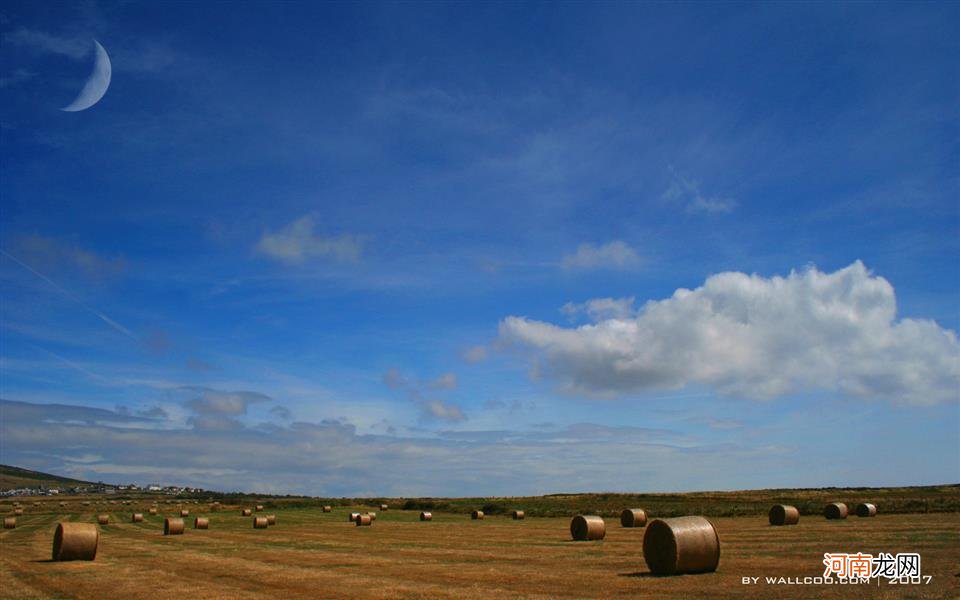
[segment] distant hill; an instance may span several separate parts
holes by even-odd
[[[91,485],[96,485],[96,482],[91,482],[62,477],[46,473],[5,465],[0,465],[0,491],[23,488],[34,488],[42,486],[46,488],[58,488]]]

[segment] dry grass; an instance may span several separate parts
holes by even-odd
[[[766,512],[747,517],[714,518],[722,541],[721,563],[716,573],[663,578],[649,576],[642,554],[643,529],[608,528],[604,542],[570,542],[569,518],[530,518],[519,522],[502,515],[475,522],[456,514],[434,512],[433,523],[420,523],[418,511],[392,510],[379,516],[376,527],[357,527],[345,519],[348,506],[324,514],[320,508],[278,511],[283,526],[257,531],[232,506],[230,511],[212,514],[210,531],[188,530],[183,536],[163,537],[161,517],[146,515],[143,523],[129,523],[114,513],[111,525],[103,527],[96,561],[88,563],[53,563],[48,560],[56,520],[95,522],[96,512],[52,511],[23,517],[17,529],[0,532],[0,597],[7,598],[272,598],[316,598],[320,589],[324,598],[485,598],[498,597],[553,598],[661,597],[774,598],[960,598],[959,513],[892,515],[834,521],[809,515],[790,528],[768,526]],[[823,552],[920,552],[923,573],[934,577],[929,586],[743,586],[742,576],[819,576]]]

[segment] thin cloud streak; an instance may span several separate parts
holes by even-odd
[[[134,341],[139,343],[140,339],[134,333],[105,314],[89,306],[72,293],[32,267],[0,248],[0,253],[30,272],[53,287],[65,296],[92,314],[99,318],[110,327]]]

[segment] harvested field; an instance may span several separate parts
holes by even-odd
[[[649,597],[784,598],[951,598],[960,597],[960,547],[957,543],[960,513],[880,515],[874,518],[837,521],[811,517],[790,528],[769,526],[766,511],[752,516],[710,518],[717,526],[722,546],[720,565],[716,573],[670,577],[650,577],[642,553],[643,528],[609,527],[603,542],[571,542],[568,518],[535,518],[518,523],[505,514],[476,523],[455,514],[433,511],[433,522],[428,528],[419,521],[419,511],[392,510],[379,516],[376,527],[357,527],[339,514],[323,513],[319,507],[277,510],[285,527],[254,531],[247,518],[220,519],[215,529],[170,537],[162,536],[162,518],[146,515],[143,523],[130,523],[118,513],[101,532],[98,555],[94,562],[49,563],[52,533],[58,520],[93,522],[95,513],[55,511],[22,517],[17,529],[0,532],[0,576],[3,598],[227,598],[315,598],[321,589],[325,597],[376,598],[487,598],[496,597],[563,598]],[[920,552],[923,574],[933,576],[929,585],[808,586],[764,584],[764,577],[821,576],[823,552]],[[144,585],[144,574],[164,580],[162,586]],[[758,585],[743,585],[742,577],[761,577]]]

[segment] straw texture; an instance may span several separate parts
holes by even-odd
[[[573,539],[579,541],[602,540],[605,536],[605,523],[601,517],[597,516],[591,516],[577,515],[572,520],[570,526],[571,535]]]
[[[255,517],[253,520],[253,528],[258,529],[264,529],[268,527],[268,521],[266,517]]]
[[[483,511],[477,510],[476,510],[471,513],[471,519],[476,520],[482,520],[484,519],[484,515]]]
[[[79,523],[59,522],[57,526],[53,537],[52,560],[57,561],[84,560],[95,560],[99,539],[99,531],[95,525],[87,523]]]
[[[776,504],[770,509],[768,517],[770,525],[778,526],[791,525],[796,525],[799,521],[799,512],[796,507],[789,505]]]
[[[22,508],[16,508],[14,511],[14,515],[17,516],[21,516],[25,513],[24,512]]]
[[[268,525],[273,526],[271,525],[276,525],[277,519],[276,520],[276,515],[266,515],[266,517]]]
[[[859,503],[856,508],[856,513],[858,517],[872,517],[877,515],[877,509],[875,505],[871,503]]]
[[[420,521],[431,521],[432,519],[432,513],[430,512],[421,512],[420,515]]]
[[[165,518],[163,531],[164,535],[183,535],[185,527],[183,519],[170,517],[171,518]]]
[[[381,504],[380,506],[380,510],[383,511],[389,510],[388,509],[388,505],[386,504]]]
[[[241,513],[242,516],[247,517],[251,516],[252,514],[252,510],[250,509],[243,509]]]
[[[190,513],[189,514],[189,510],[185,509],[181,509],[180,512],[180,517],[188,517]]]
[[[370,516],[371,515],[360,515],[356,521],[356,526],[371,526],[373,521]]]
[[[328,513],[332,512],[332,506],[326,505],[325,507],[324,505],[322,510],[324,513]]]
[[[375,512],[368,512],[367,515],[370,516],[371,520],[372,521],[376,521],[377,517],[377,513]]]
[[[711,572],[716,571],[720,557],[720,542],[718,533],[710,521],[698,515],[666,519],[655,519],[647,526],[643,543],[643,553],[647,564],[653,574],[660,575]]]
[[[144,518],[142,513],[133,513],[131,516],[131,522],[137,523],[138,522],[143,522]]]
[[[622,527],[628,528],[639,527],[644,527],[647,521],[647,517],[644,510],[639,508],[635,508],[631,509],[625,509],[621,512],[620,519]]]
[[[525,515],[524,511],[520,510],[515,510],[511,512],[511,515],[514,520],[521,520],[525,519]]]
[[[259,505],[256,505],[255,510],[258,512],[260,512],[264,510],[264,507],[265,506],[257,504]]]
[[[195,517],[194,524],[194,529],[209,529],[209,519],[204,517]]]
[[[848,507],[843,502],[835,502],[826,505],[824,509],[824,516],[828,519],[846,519],[848,515]]]
[[[104,525],[109,524],[109,515],[105,514],[101,514],[97,516],[97,521],[100,525]]]
[[[14,529],[16,526],[16,517],[5,517],[3,521],[3,529]]]
[[[351,522],[356,522],[356,521],[361,515],[357,512],[353,512],[349,514],[348,519]]]

